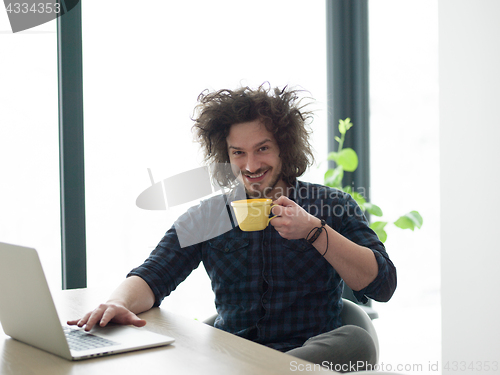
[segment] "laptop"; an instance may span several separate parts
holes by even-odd
[[[54,354],[69,360],[77,360],[166,345],[175,342],[173,338],[148,331],[142,328],[115,325],[107,327],[95,327],[88,333],[81,329],[61,325],[42,267],[38,254],[35,249],[8,244],[0,243],[0,322],[5,333],[15,339],[22,342]]]

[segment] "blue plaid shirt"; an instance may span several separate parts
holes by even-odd
[[[302,345],[308,338],[335,329],[341,325],[340,314],[342,302],[343,281],[335,270],[307,240],[289,240],[282,238],[271,224],[263,231],[245,232],[236,227],[218,236],[197,244],[181,248],[176,231],[183,226],[193,231],[213,231],[214,221],[214,211],[227,218],[228,212],[224,204],[212,198],[187,211],[166,234],[144,264],[128,273],[143,278],[151,288],[156,298],[155,306],[159,306],[164,297],[169,295],[202,261],[211,280],[218,316],[215,322],[215,327],[279,350],[286,351]],[[378,276],[368,287],[354,293],[358,300],[366,301],[368,297],[382,302],[390,299],[396,287],[396,271],[383,246],[374,232],[368,227],[368,223],[356,202],[348,194],[324,186],[297,181],[290,198],[314,216],[324,219],[330,227],[357,244],[370,248],[374,252],[379,268]],[[205,216],[212,211],[211,217]]]

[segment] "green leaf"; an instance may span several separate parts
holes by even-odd
[[[358,157],[356,152],[351,148],[345,148],[338,153],[337,160],[335,160],[337,164],[342,166],[346,172],[352,172],[356,170],[358,166]]]
[[[341,138],[337,136],[336,135],[334,139],[339,143],[341,142]]]
[[[363,195],[357,192],[352,192],[352,191],[349,193],[352,197],[357,203],[361,208],[363,211],[367,208],[365,206],[367,202]]]
[[[375,216],[379,217],[383,216],[383,213],[380,207],[372,203],[368,202],[364,204],[366,211]]]
[[[417,211],[411,211],[409,214],[412,219],[413,220],[414,220],[416,226],[419,230],[422,227],[423,223],[423,219],[419,212]]]
[[[324,177],[326,187],[327,186],[337,188],[341,188],[342,184],[343,175],[344,175],[343,169],[340,165],[339,167],[332,169],[328,169]]]
[[[346,148],[338,152],[330,152],[328,155],[328,160],[332,160],[336,162],[338,166],[342,166],[344,170],[348,172],[352,172],[356,170],[358,166],[358,157],[356,152],[351,148]]]
[[[394,223],[394,225],[402,229],[410,229],[413,231],[415,226],[412,220],[406,216],[401,216],[401,217],[397,219]]]
[[[350,118],[346,118],[345,122],[346,130],[347,131],[351,128],[353,127],[353,123],[352,123]]]
[[[344,120],[339,120],[339,124],[338,128],[340,133],[343,134],[345,134],[347,130],[346,129],[345,123]]]
[[[411,212],[404,215],[397,219],[393,224],[402,229],[411,229],[412,231],[416,228],[420,228],[423,224],[423,220],[420,214],[416,211],[411,211]]]
[[[338,157],[338,152],[330,152],[327,157],[327,160],[330,160],[335,161]]]
[[[370,228],[374,229],[372,230],[384,229],[388,222],[382,221],[377,221],[370,224]]]
[[[365,205],[368,204],[363,194],[360,193],[353,190],[351,186],[344,186],[342,190],[350,195],[356,202],[363,212],[367,210],[366,209]]]
[[[386,227],[387,223],[388,222],[378,221],[370,224],[370,228],[376,233],[382,243],[384,243],[387,239],[387,234],[385,230],[385,225]]]
[[[340,119],[339,122],[339,131],[341,134],[345,134],[353,125],[351,122],[350,118],[346,118],[345,120]]]

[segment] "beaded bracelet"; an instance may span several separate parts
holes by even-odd
[[[326,254],[328,250],[328,232],[325,227],[326,223],[325,220],[321,219],[321,225],[320,227],[316,227],[311,230],[306,237],[306,240],[311,244],[313,244],[324,230],[326,235],[327,242],[326,243],[326,249],[324,253],[322,254],[323,258]],[[309,237],[314,230],[313,234],[310,239]]]

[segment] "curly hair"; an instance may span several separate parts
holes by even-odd
[[[220,165],[224,164],[229,165],[229,158],[226,139],[229,134],[230,127],[235,124],[254,121],[260,119],[266,127],[269,132],[273,134],[278,145],[282,164],[281,178],[288,184],[292,184],[297,177],[301,176],[314,161],[312,148],[309,142],[309,125],[312,120],[312,112],[303,110],[308,104],[303,105],[299,96],[300,90],[291,90],[287,86],[281,90],[277,88],[272,89],[267,85],[261,85],[255,90],[245,87],[234,90],[223,89],[215,92],[203,91],[198,98],[199,103],[195,108],[195,112],[193,130],[195,134],[195,139],[201,144],[206,163]],[[235,177],[228,168],[216,168],[213,173],[216,181],[222,186],[227,186],[231,185]]]

